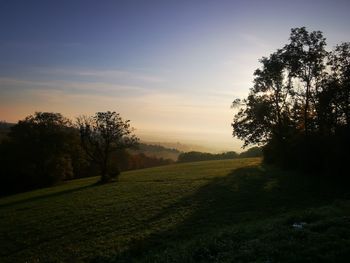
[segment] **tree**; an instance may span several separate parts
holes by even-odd
[[[255,71],[254,85],[250,90],[248,97],[243,100],[235,99],[232,107],[238,107],[239,111],[235,115],[232,123],[233,135],[244,141],[244,146],[253,145],[264,145],[264,160],[293,168],[297,167],[313,171],[338,168],[350,161],[346,150],[350,147],[350,52],[350,43],[338,44],[332,52],[325,51],[326,42],[321,31],[308,32],[304,27],[292,29],[289,43],[269,56],[260,59],[261,67]]]
[[[317,103],[317,96],[321,91],[321,83],[324,76],[326,52],[324,48],[326,44],[325,39],[320,31],[308,32],[305,27],[291,29],[290,43],[269,56],[268,58],[264,57],[259,61],[263,66],[255,71],[254,85],[247,99],[243,100],[243,106],[235,116],[232,124],[233,130],[233,135],[244,140],[246,146],[250,144],[262,144],[266,143],[272,139],[276,140],[280,143],[288,136],[293,128],[297,128],[306,134],[315,127],[315,117],[316,113],[321,114],[318,110]],[[234,103],[237,105],[237,99]]]
[[[83,116],[77,119],[77,123],[80,133],[82,146],[91,162],[95,163],[99,168],[101,176],[101,182],[104,183],[109,182],[113,176],[119,173],[119,171],[111,171],[111,154],[115,151],[135,146],[138,142],[138,138],[132,133],[133,129],[130,125],[130,121],[128,120],[124,121],[119,113],[108,111],[106,112],[98,112],[93,116]]]
[[[5,188],[4,191],[10,193],[10,192],[23,191],[40,187],[49,186],[56,183],[73,177],[73,170],[71,152],[74,147],[74,143],[76,140],[76,134],[69,120],[58,113],[44,112],[38,112],[27,117],[11,127],[7,137],[1,144],[1,166],[4,171],[2,181]]]
[[[263,153],[262,152],[262,148],[260,147],[252,147],[245,151],[241,153],[240,153],[239,157],[242,158],[261,157],[262,157]]]
[[[334,97],[336,97],[338,103],[333,102],[332,108],[337,114],[335,121],[340,125],[345,125],[349,130],[350,126],[350,42],[346,42],[336,46],[333,51],[329,53],[328,64],[331,68],[331,75],[329,83],[332,89],[336,89]]]
[[[294,95],[291,90],[290,78],[286,77],[285,68],[283,58],[280,50],[267,57],[263,57],[260,61],[263,66],[254,72],[254,85],[250,92],[248,98],[242,101],[236,99],[233,103],[233,107],[240,107],[239,111],[235,116],[232,124],[233,130],[233,135],[244,140],[244,146],[251,144],[260,144],[265,143],[272,138],[276,138],[280,141],[286,137],[285,127],[289,121],[288,115],[291,99]]]
[[[290,42],[283,49],[283,54],[285,67],[289,70],[289,78],[294,79],[294,83],[300,84],[303,86],[295,92],[297,100],[295,102],[301,105],[302,112],[304,113],[300,116],[303,123],[303,129],[306,136],[309,132],[313,127],[312,123],[315,117],[314,110],[317,115],[317,110],[315,98],[320,91],[320,84],[324,74],[325,64],[325,60],[327,53],[325,49],[326,41],[321,31],[316,31],[308,32],[304,26],[300,28],[295,28],[291,29]]]

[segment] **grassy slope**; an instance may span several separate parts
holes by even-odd
[[[296,262],[311,257],[310,261],[328,262],[349,256],[350,236],[350,204],[342,193],[333,190],[333,186],[321,182],[314,178],[309,178],[260,166],[260,159],[244,159],[190,163],[127,172],[123,173],[119,181],[111,184],[98,186],[94,185],[96,178],[76,180],[60,186],[17,195],[0,199],[0,262],[44,262],[48,261],[71,262],[94,260],[101,261],[130,262],[130,258],[136,258],[148,262],[230,262],[234,259],[238,262]],[[291,228],[292,223],[303,221],[308,223],[304,229],[300,231]],[[334,250],[325,250],[324,246],[330,246]]]

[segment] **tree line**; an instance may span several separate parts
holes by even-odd
[[[0,160],[1,178],[0,195],[4,195],[53,185],[66,180],[90,176],[100,176],[100,182],[105,183],[117,177],[121,170],[126,170],[150,167],[172,163],[172,160],[147,156],[141,153],[131,154],[125,149],[138,146],[138,139],[133,133],[133,129],[130,125],[130,121],[122,119],[117,112],[99,112],[92,116],[83,116],[73,122],[59,113],[39,112],[29,116],[10,127],[4,123],[0,124],[9,131],[2,135],[0,146]]]
[[[332,171],[340,174],[343,168],[349,163],[350,129],[350,43],[346,42],[336,45],[332,51],[326,51],[326,40],[320,31],[309,32],[305,27],[292,29],[288,43],[282,48],[269,55],[260,59],[261,67],[254,72],[254,83],[247,98],[234,100],[232,106],[239,109],[235,115],[232,123],[233,135],[244,141],[244,146],[253,145],[264,145],[264,162],[277,164],[284,167],[300,169],[310,171]]]
[[[194,151],[193,151],[182,153],[180,154],[178,158],[178,162],[194,162],[198,161],[219,160],[223,160],[239,158],[257,157],[261,157],[262,155],[262,151],[261,147],[253,147],[241,153],[240,154],[234,151],[231,151],[217,154]]]

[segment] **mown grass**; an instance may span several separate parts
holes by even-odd
[[[346,190],[323,179],[282,171],[269,167],[262,166],[257,158],[215,161],[180,164],[123,173],[118,182],[105,185],[95,185],[97,178],[92,178],[77,180],[55,187],[21,194],[0,199],[0,262],[83,262],[87,261],[102,262],[316,262],[338,262],[342,259],[350,258],[349,248],[350,242],[350,204]],[[293,229],[292,224],[296,222],[307,222],[303,229]],[[331,249],[325,250],[326,245]]]

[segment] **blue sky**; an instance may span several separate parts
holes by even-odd
[[[259,66],[258,59],[269,54],[287,43],[291,27],[305,26],[310,30],[321,30],[327,39],[329,49],[342,41],[350,41],[350,2],[346,1],[149,1],[31,1],[2,0],[0,6],[0,119],[14,122],[36,111],[49,111],[60,112],[72,118],[81,114],[92,114],[97,111],[115,110],[131,120],[141,138],[151,141],[175,141],[204,145],[213,150],[239,150],[240,142],[232,138],[230,125],[234,111],[229,107],[233,99],[246,96],[251,85],[253,71]]]

